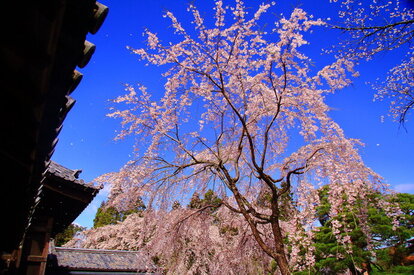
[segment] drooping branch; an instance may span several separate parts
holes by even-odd
[[[371,26],[365,27],[367,26],[347,27],[339,26],[335,25],[331,25],[331,27],[345,31],[358,31],[373,30],[374,32],[367,34],[370,35],[377,33],[375,32],[381,31],[387,29],[391,29],[397,26],[402,25],[406,25],[406,26],[410,25],[414,23],[414,20],[407,20],[405,21],[395,22],[395,23],[383,25],[375,26]]]

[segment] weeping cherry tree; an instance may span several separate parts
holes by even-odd
[[[331,207],[329,215],[336,216],[344,203],[362,202],[371,190],[383,188],[380,177],[364,165],[357,151],[358,141],[346,137],[342,129],[328,115],[329,108],[324,97],[350,84],[349,78],[353,73],[353,63],[345,58],[338,58],[318,70],[313,66],[310,58],[300,50],[307,42],[304,36],[309,35],[311,29],[325,24],[322,20],[314,18],[298,7],[288,16],[276,21],[265,31],[260,19],[275,4],[262,4],[249,16],[243,2],[236,0],[233,7],[225,7],[221,1],[215,1],[213,26],[203,19],[195,6],[189,5],[188,11],[192,14],[194,30],[188,31],[170,11],[165,14],[172,21],[172,29],[180,41],[176,43],[165,43],[153,32],[146,30],[147,49],[129,49],[149,64],[166,67],[165,84],[160,99],[143,86],[127,85],[127,93],[114,100],[117,105],[108,116],[121,119],[123,128],[116,138],[120,139],[133,134],[137,139],[137,155],[119,171],[102,176],[99,180],[109,182],[113,185],[110,202],[122,208],[139,195],[149,197],[149,207],[169,208],[172,202],[181,199],[185,201],[195,192],[203,193],[210,188],[220,197],[222,205],[242,217],[250,229],[256,243],[267,255],[276,261],[282,275],[314,265],[312,242],[316,218],[315,210],[319,202],[317,188],[330,183],[329,200]],[[351,240],[338,233],[337,237],[345,247]],[[344,224],[332,224],[334,232],[343,232]],[[289,244],[289,254],[287,250],[286,240]]]

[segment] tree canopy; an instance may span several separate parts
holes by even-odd
[[[123,129],[117,138],[121,139],[129,135],[135,135],[140,152],[119,171],[102,176],[98,180],[113,183],[109,204],[125,209],[134,198],[144,195],[148,196],[150,206],[168,209],[177,198],[189,200],[189,194],[211,189],[225,207],[244,218],[254,239],[266,255],[275,260],[281,274],[288,274],[293,270],[303,270],[315,264],[313,241],[317,207],[320,203],[318,188],[329,183],[328,200],[330,204],[327,219],[331,219],[332,233],[346,247],[351,241],[350,236],[339,234],[349,221],[345,219],[334,219],[346,204],[350,210],[357,205],[367,206],[366,198],[373,192],[386,189],[379,176],[365,165],[358,153],[359,142],[346,136],[340,126],[329,117],[325,96],[351,84],[350,78],[354,71],[354,59],[345,57],[336,57],[332,63],[324,64],[320,70],[312,66],[312,60],[300,49],[307,44],[304,35],[319,26],[327,26],[323,20],[315,19],[300,8],[274,22],[267,33],[260,24],[261,16],[275,4],[261,4],[250,17],[242,0],[236,0],[234,6],[226,8],[221,0],[215,2],[213,26],[209,27],[195,6],[190,4],[188,10],[193,16],[194,31],[187,31],[171,12],[166,12],[179,42],[164,43],[154,32],[146,29],[147,49],[129,49],[147,63],[166,66],[164,90],[160,99],[154,98],[143,85],[125,87],[128,93],[114,100],[117,105],[108,116],[121,119]],[[378,199],[378,207],[390,214],[390,204]],[[367,215],[362,212],[359,218],[363,227],[367,226]],[[258,198],[264,194],[265,200],[258,204]],[[286,243],[290,245],[290,254],[286,254]]]
[[[128,209],[120,210],[113,206],[109,206],[107,202],[102,202],[96,213],[95,217],[93,221],[93,227],[95,228],[107,225],[114,224],[124,220],[129,215],[133,213],[141,213],[147,208],[140,197],[137,198],[135,198],[135,202],[132,204],[130,204]]]

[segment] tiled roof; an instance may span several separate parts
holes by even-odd
[[[51,161],[46,171],[44,180],[42,182],[42,186],[41,191],[38,196],[38,203],[32,216],[32,220],[35,221],[44,217],[53,217],[52,229],[50,233],[52,237],[61,232],[74,221],[79,214],[84,210],[97,194],[101,190],[102,186],[95,186],[90,183],[86,183],[82,180],[78,178],[81,170],[71,170],[55,162]]]
[[[54,247],[56,248],[50,252],[56,256],[58,266],[67,268],[71,270],[120,271],[131,271],[153,273],[159,274],[159,268],[156,267],[148,256],[138,251],[112,250],[86,249],[72,248]]]
[[[100,189],[103,187],[101,186],[95,186],[89,183],[85,183],[82,179],[78,179],[79,174],[83,171],[81,170],[72,170],[61,165],[55,162],[51,161],[49,166],[47,172],[54,175],[55,176],[60,178],[77,184],[96,189]]]

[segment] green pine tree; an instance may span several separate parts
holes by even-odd
[[[75,224],[71,224],[62,232],[57,234],[54,239],[55,241],[55,245],[59,247],[59,246],[63,246],[65,244],[75,236],[77,232],[79,232],[84,230],[87,228]]]
[[[207,206],[210,206],[211,211],[215,211],[222,203],[222,200],[215,194],[213,190],[209,189],[204,195],[204,199],[200,199],[200,196],[196,191],[193,195],[188,205],[188,208],[193,209],[200,209]]]
[[[138,197],[134,203],[131,208],[123,211],[118,211],[115,207],[107,206],[107,202],[102,202],[100,207],[98,208],[97,212],[93,221],[94,223],[93,227],[96,228],[124,221],[128,215],[135,213],[141,213],[147,209],[141,197]]]
[[[404,245],[406,240],[414,235],[413,223],[414,199],[414,195],[401,193],[394,196],[388,195],[384,198],[393,205],[400,207],[403,214],[396,229],[393,228],[392,221],[383,210],[377,207],[375,203],[379,198],[383,198],[384,195],[374,192],[368,200],[368,223],[371,233],[373,244],[376,249],[377,256],[374,260],[371,255],[367,250],[367,244],[357,215],[363,205],[361,202],[357,203],[356,207],[344,206],[341,213],[337,218],[341,223],[348,224],[349,233],[340,233],[349,235],[352,243],[351,247],[352,253],[347,253],[343,245],[339,244],[332,231],[332,221],[329,217],[330,206],[327,195],[330,187],[327,185],[320,189],[319,194],[321,203],[317,210],[317,215],[321,225],[315,233],[316,259],[316,268],[320,274],[337,274],[343,272],[348,269],[355,272],[355,267],[370,269],[372,265],[375,269],[388,271],[394,266],[401,264],[401,260],[408,252]],[[336,257],[338,253],[344,256],[341,260]],[[390,249],[392,249],[396,252],[390,257]]]

